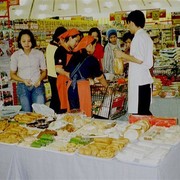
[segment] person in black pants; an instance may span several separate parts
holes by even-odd
[[[52,37],[52,39],[48,45],[46,49],[46,56],[47,66],[48,80],[50,84],[51,88],[52,95],[51,97],[50,104],[50,108],[51,108],[58,114],[63,113],[60,109],[60,102],[59,98],[56,84],[57,78],[57,74],[55,68],[55,63],[54,56],[55,52],[59,46],[61,42],[61,41],[58,37],[62,34],[67,31],[65,27],[59,26],[55,31]]]

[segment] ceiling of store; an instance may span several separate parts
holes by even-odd
[[[63,17],[76,16],[80,15],[85,16],[91,16],[96,19],[103,17],[109,17],[109,14],[118,11],[131,11],[137,9],[143,10],[150,9],[165,9],[169,12],[179,11],[180,7],[180,0],[20,0],[20,5],[16,6],[11,6],[10,9],[10,19],[39,19],[52,17],[56,16]]]

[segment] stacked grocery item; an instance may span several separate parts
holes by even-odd
[[[153,78],[154,79],[153,86],[153,91],[152,95],[154,96],[158,96],[162,98],[167,98],[178,97],[180,94],[180,82],[175,82],[173,78],[174,77],[168,78],[167,76],[163,75],[159,75]]]
[[[154,80],[153,85],[153,91],[152,95],[154,96],[158,96],[160,92],[162,89],[162,83],[161,79],[157,78],[154,77],[153,80]]]
[[[172,82],[174,78],[178,81],[180,72],[179,73],[180,61],[180,48],[168,48],[160,51],[160,56],[156,57],[155,58],[154,69],[153,71],[154,75],[166,75]],[[168,81],[167,85],[170,85]],[[172,77],[173,79],[170,78]]]
[[[160,50],[160,55],[164,60],[168,60],[171,61],[169,60],[179,61],[180,57],[180,48],[170,48],[166,49]]]
[[[160,51],[160,57],[156,59],[154,66],[155,67],[168,67],[173,65],[174,63],[179,62],[180,56],[180,48],[169,48],[161,50]]]

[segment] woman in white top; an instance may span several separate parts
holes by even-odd
[[[10,73],[11,79],[16,81],[18,82],[17,87],[17,94],[23,111],[29,112],[33,111],[31,105],[34,103],[44,104],[45,102],[45,95],[44,86],[42,82],[42,81],[46,76],[46,64],[44,54],[39,50],[35,49],[36,45],[36,41],[33,34],[30,30],[26,29],[24,29],[19,33],[18,40],[18,46],[19,50],[13,53],[11,57],[10,68]]]
[[[146,115],[151,115],[150,108],[151,97],[153,80],[149,70],[153,65],[153,42],[150,37],[144,29],[143,30],[145,23],[145,18],[143,12],[139,11],[140,10],[137,10],[133,11],[128,15],[127,20],[128,27],[131,33],[135,35],[131,43],[130,51],[130,55],[125,54],[121,51],[117,51],[115,52],[117,57],[121,57],[129,61],[128,84],[128,112],[133,114]]]

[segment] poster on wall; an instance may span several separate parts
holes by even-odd
[[[117,21],[118,22],[125,21],[127,17],[127,13],[125,12],[116,12],[114,13],[110,13],[110,18],[109,16],[110,21]]]
[[[11,44],[13,40],[14,36],[14,31],[10,29],[0,29],[0,61],[3,60],[9,60],[10,56],[12,55],[13,51]]]
[[[158,10],[147,10],[146,13],[146,18],[148,19],[159,20],[159,18],[166,18],[166,10],[165,9],[162,9]]]
[[[180,24],[180,12],[171,12],[171,16],[172,22],[173,25]]]
[[[155,10],[157,11],[152,11],[152,19],[155,20],[159,20],[160,16],[160,14],[159,10]]]
[[[7,15],[7,1],[4,1],[0,2],[0,16],[4,16]]]

